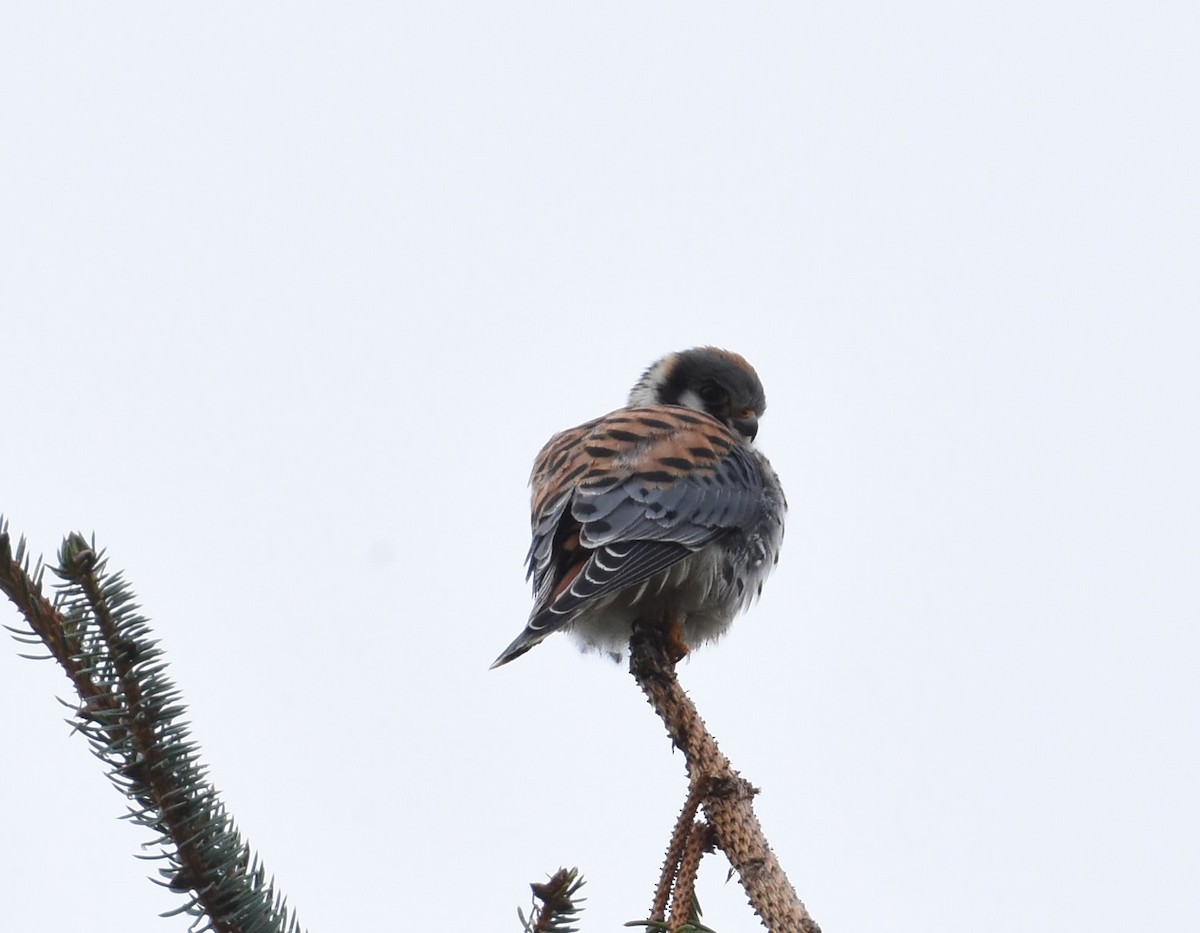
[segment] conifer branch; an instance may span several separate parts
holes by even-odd
[[[663,921],[684,853],[685,846],[690,835],[702,797],[696,784],[692,783],[685,803],[677,819],[665,856],[649,917],[650,921]]]
[[[579,905],[584,899],[576,897],[585,882],[576,868],[569,869],[561,868],[544,883],[530,883],[534,901],[528,920],[518,907],[518,916],[522,923],[525,933],[576,933],[576,928],[570,925],[577,922],[582,909]]]
[[[40,560],[31,574],[23,538],[13,552],[6,524],[0,519],[0,590],[14,603],[29,625],[29,632],[9,629],[24,643],[41,642],[66,673],[79,697],[75,725],[107,768],[110,781],[132,801],[129,817],[156,833],[154,858],[167,863],[159,871],[168,889],[189,895],[184,905],[166,915],[185,913],[194,918],[192,929],[231,933],[300,933],[296,918],[236,829],[214,787],[206,781],[197,746],[190,740],[179,692],[166,674],[166,664],[120,573],[108,574],[104,557],[78,533],[64,539],[55,572],[63,582],[53,603],[42,592],[43,569]]]
[[[735,771],[706,728],[693,703],[680,686],[665,646],[662,633],[650,628],[637,628],[631,641],[630,671],[666,726],[669,735],[685,757],[691,795],[699,788],[702,805],[716,845],[725,853],[739,878],[753,908],[770,933],[819,933],[819,927],[808,913],[772,852],[753,810],[752,801],[757,790]]]
[[[699,918],[698,902],[695,896],[695,886],[702,855],[712,847],[712,831],[710,826],[703,822],[695,822],[689,828],[679,865],[677,877],[672,898],[671,914],[668,926],[672,933],[688,928],[695,929],[695,925]]]

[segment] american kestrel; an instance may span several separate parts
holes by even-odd
[[[536,601],[525,629],[491,665],[495,668],[518,657],[559,629],[569,630],[584,646],[620,655],[628,645],[634,625],[663,628],[677,656],[698,643],[719,637],[761,591],[762,583],[778,560],[787,503],[775,471],[753,444],[766,402],[757,372],[739,354],[706,346],[668,355],[650,366],[632,389],[626,407],[553,436],[537,455],[532,472],[532,542],[526,559]]]

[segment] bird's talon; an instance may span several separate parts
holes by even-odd
[[[683,639],[682,624],[678,622],[672,622],[667,628],[664,641],[664,648],[671,666],[675,665],[690,653],[690,648]]]

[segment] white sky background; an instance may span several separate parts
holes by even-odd
[[[643,917],[684,786],[683,764],[626,672],[555,638],[500,672],[486,668],[526,620],[527,468],[550,433],[617,407],[644,366],[667,351],[709,342],[741,351],[759,368],[771,402],[760,435],[793,504],[782,561],[762,600],[718,648],[696,653],[680,675],[736,766],[762,790],[757,811],[784,867],[819,923],[833,931],[1194,930],[1199,922],[1198,680],[1200,107],[1196,4],[1056,3],[723,6],[703,4],[476,5],[6,4],[0,28],[0,371],[8,394],[0,458],[0,510],[48,556],[68,530],[95,531],[156,625],[223,797],[312,932],[439,928],[449,915],[472,929],[513,930],[530,882],[567,863],[589,878],[585,933]],[[20,660],[16,643],[0,653],[5,716],[0,784],[0,929],[185,930],[177,897],[150,885],[122,804],[53,698],[69,690],[57,667]],[[700,892],[708,923],[723,933],[757,927],[720,857],[705,861]]]

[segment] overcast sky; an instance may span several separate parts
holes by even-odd
[[[792,505],[781,563],[760,601],[717,647],[695,653],[680,674],[734,765],[762,790],[757,811],[784,868],[825,931],[1192,931],[1200,924],[1199,579],[1200,7],[1193,3],[916,3],[900,4],[4,4],[0,36],[0,368],[7,395],[0,455],[0,510],[48,556],[68,530],[92,531],[133,583],[163,645],[223,798],[312,933],[444,927],[514,931],[530,883],[566,863],[588,876],[584,933],[643,918],[685,783],[682,762],[625,670],[554,638],[498,672],[487,666],[526,621],[527,469],[549,434],[618,407],[642,369],[662,353],[704,343],[738,350],[758,368],[771,402],[759,435]],[[146,882],[138,832],[54,697],[69,693],[57,667],[20,660],[15,642],[0,653],[5,716],[0,774],[0,927],[7,930],[184,931],[178,898]],[[707,922],[721,933],[757,928],[720,856],[705,860],[699,888]]]

